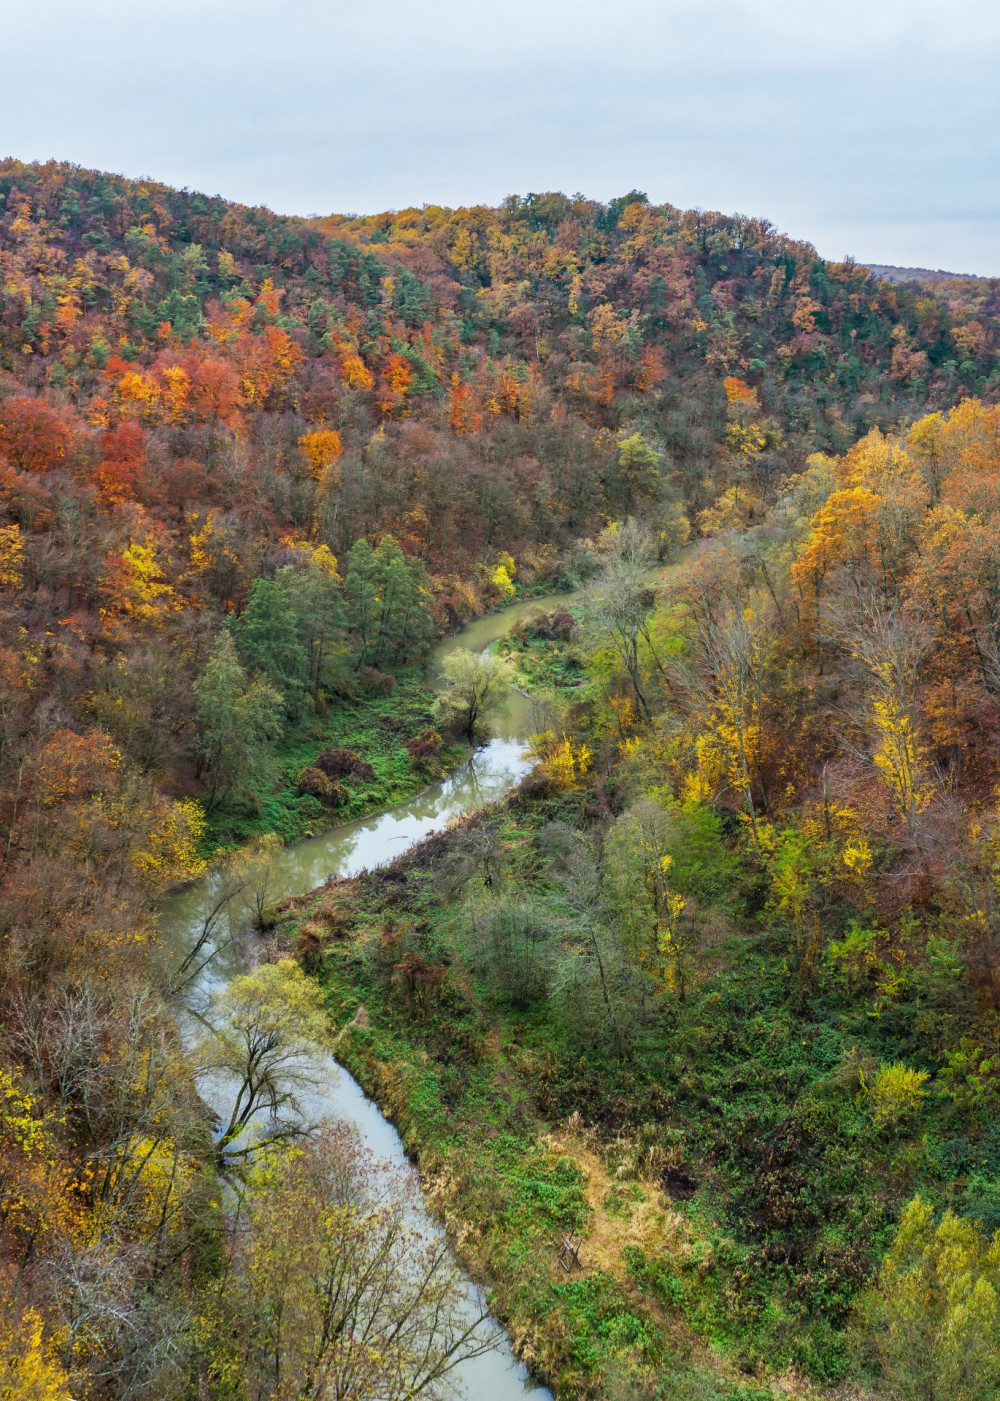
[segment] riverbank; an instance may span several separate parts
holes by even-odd
[[[575,1049],[541,1010],[500,1005],[470,968],[470,918],[486,837],[503,853],[493,880],[511,887],[538,863],[537,843],[549,826],[576,815],[581,797],[566,794],[530,799],[517,795],[425,842],[398,862],[296,900],[278,936],[293,947],[304,927],[323,940],[323,959],[315,968],[337,1036],[336,1055],[394,1124],[467,1271],[488,1288],[492,1309],[510,1331],[519,1355],[564,1399],[601,1394],[668,1397],[686,1401],[763,1401],[773,1394],[711,1345],[727,1338],[725,1295],[744,1255],[690,1200],[683,1167],[635,1132],[635,1114],[656,1115],[655,1089],[631,1068],[612,1072],[602,1058]],[[445,974],[433,993],[415,994],[400,984],[397,971],[408,955]],[[454,898],[455,883],[465,881],[461,899]]]
[[[257,810],[221,808],[209,813],[205,842],[206,855],[221,846],[240,845],[255,836],[274,833],[288,844],[406,800],[466,761],[470,750],[464,740],[445,738],[437,752],[421,760],[412,758],[406,747],[435,725],[435,694],[420,670],[399,676],[390,694],[347,696],[336,703],[325,717],[317,717],[275,750],[270,782],[258,796]],[[313,764],[322,752],[348,750],[368,766],[348,778],[340,801],[334,807],[299,789],[299,775]]]

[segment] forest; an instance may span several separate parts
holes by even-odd
[[[457,1250],[528,1362],[557,1398],[758,1400],[776,1396],[989,1401],[1000,1384],[1000,280],[887,281],[850,261],[832,264],[760,219],[657,206],[637,190],[605,204],[549,192],[485,207],[302,219],[71,166],[2,161],[0,178],[0,1398],[397,1399],[446,1395],[452,1362],[478,1345],[456,1311],[453,1259],[412,1237],[406,1180],[384,1181],[345,1131],[294,1132],[297,1056],[329,1045],[394,1120]],[[538,699],[533,771],[506,799],[382,869],[293,900],[276,901],[268,872],[282,844],[399,801],[463,762],[513,684]],[[176,965],[159,931],[163,902],[210,869],[220,895],[204,929],[257,927],[261,960],[217,997],[217,1035],[191,1038],[179,1017],[193,962]],[[586,584],[586,599],[527,615],[487,658],[455,653],[437,693],[425,671],[435,641],[511,601],[556,595]],[[222,1072],[243,1086],[230,1123],[214,1123],[198,1083]],[[582,1242],[575,1271],[559,1259],[565,1237]]]

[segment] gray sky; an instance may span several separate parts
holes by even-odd
[[[55,157],[295,213],[368,212],[414,204],[497,203],[505,194],[557,189],[605,199],[640,187],[655,201],[763,215],[794,236],[812,240],[823,255],[1000,275],[1000,0],[560,0],[58,0],[0,0],[0,153],[27,159]]]

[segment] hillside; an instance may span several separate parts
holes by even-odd
[[[374,1341],[316,1318],[316,1281],[331,1261],[391,1260],[399,1214],[349,1144],[248,1146],[246,1124],[215,1125],[195,1088],[198,1070],[243,1076],[247,1124],[294,1103],[295,1055],[332,1042],[398,1119],[457,1241],[559,1400],[758,1401],[780,1395],[988,1401],[997,1395],[1000,1221],[997,812],[1000,673],[1000,303],[995,279],[894,284],[853,263],[831,264],[760,220],[655,206],[637,192],[605,204],[544,193],[484,207],[303,220],[58,163],[0,167],[0,1394],[27,1400],[414,1395],[422,1334],[399,1342],[360,1272],[354,1320],[370,1306]],[[532,740],[536,771],[507,802],[380,875],[276,906],[271,871],[280,843],[400,801],[461,761],[512,680],[534,695],[547,728]],[[203,937],[257,930],[260,965],[216,997],[222,1036],[182,1042],[175,1015],[190,978],[158,934],[163,899],[214,863]],[[554,594],[590,579],[591,601],[526,621],[493,659],[459,652],[437,696],[423,674],[435,638],[515,598]],[[310,1331],[348,1343],[319,1381]],[[581,1273],[567,1279],[558,1251],[565,1230],[583,1240]],[[406,1280],[374,1272],[398,1304]]]
[[[914,289],[881,284],[860,266],[823,263],[809,246],[778,235],[765,221],[680,211],[625,197],[606,207],[553,194],[510,199],[501,209],[435,210],[313,223],[69,167],[6,164],[0,170],[5,291],[0,337],[9,390],[44,396],[71,435],[84,479],[101,465],[98,433],[131,424],[142,434],[143,472],[128,493],[173,531],[192,508],[222,510],[234,532],[310,530],[319,505],[315,479],[331,449],[298,444],[309,431],[336,431],[344,448],[322,529],[336,553],[363,533],[392,529],[442,571],[514,540],[562,546],[602,516],[676,496],[692,512],[705,508],[748,467],[764,496],[813,449],[842,450],[875,424],[886,427],[969,394],[992,395],[998,350],[995,294],[972,313]],[[746,380],[758,398],[760,430],[753,454],[733,450],[723,385],[727,376]],[[627,427],[654,434],[665,455],[648,479],[624,477],[615,462],[613,436]],[[237,492],[205,468],[239,432],[247,444]]]
[[[880,279],[896,283],[916,282],[921,283],[934,283],[967,279],[979,280],[975,274],[949,272],[941,269],[934,270],[927,268],[890,265],[866,264],[865,266]]]

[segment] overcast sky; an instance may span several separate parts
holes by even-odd
[[[0,0],[0,153],[27,159],[57,158],[208,192],[289,213],[370,212],[416,204],[495,203],[507,194],[556,189],[606,199],[638,187],[660,202],[761,215],[830,256],[1000,275],[1000,0],[521,0],[39,0]]]

